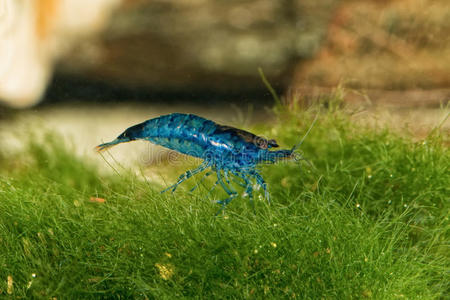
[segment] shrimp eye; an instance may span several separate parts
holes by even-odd
[[[262,149],[267,149],[268,147],[268,142],[267,140],[260,137],[256,137],[255,140],[255,145]]]

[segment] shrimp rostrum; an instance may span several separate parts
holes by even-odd
[[[267,184],[256,168],[260,164],[271,164],[288,159],[302,160],[302,157],[294,152],[304,140],[289,150],[270,150],[279,146],[275,140],[268,140],[243,130],[218,124],[210,120],[191,114],[173,113],[148,120],[127,129],[113,141],[99,145],[96,149],[100,151],[121,143],[137,140],[146,140],[181,153],[202,159],[204,160],[197,168],[187,171],[179,177],[176,183],[161,192],[169,190],[175,191],[179,184],[197,174],[207,171],[202,179],[214,173],[218,176],[213,188],[219,184],[228,195],[226,199],[217,202],[224,207],[234,198],[238,195],[230,180],[245,189],[245,193],[252,201],[254,181],[263,188],[265,198],[270,202]]]

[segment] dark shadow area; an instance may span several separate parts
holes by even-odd
[[[253,105],[257,107],[269,106],[273,106],[273,98],[261,81],[261,88],[248,88],[244,90],[231,88],[226,92],[216,90],[207,88],[201,89],[179,89],[155,87],[138,87],[132,88],[100,80],[95,81],[93,80],[72,76],[56,74],[53,78],[45,94],[42,105],[72,102],[103,104],[109,103],[137,102],[168,105],[181,103],[186,104],[214,106],[214,105],[221,106],[228,104],[240,105]],[[282,94],[282,88],[274,86],[278,93]]]
[[[15,109],[8,107],[4,105],[0,104],[0,121],[5,120],[10,120],[14,119],[18,111]],[[1,141],[0,144],[1,146]]]

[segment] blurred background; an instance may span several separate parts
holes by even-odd
[[[450,98],[450,6],[447,0],[151,0],[36,0],[32,1],[0,0],[0,147],[17,147],[16,137],[27,128],[44,128],[57,131],[70,139],[80,153],[90,153],[96,144],[113,138],[126,127],[164,113],[191,112],[228,124],[242,127],[271,115],[266,108],[273,106],[273,101],[257,72],[260,67],[280,95],[308,103],[331,92],[339,86],[345,88],[345,102],[364,109],[360,119],[369,119],[377,112],[376,118],[400,127],[408,121],[419,137],[438,123]],[[120,159],[131,159],[128,146]]]

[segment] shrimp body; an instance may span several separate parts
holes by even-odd
[[[174,113],[148,120],[127,129],[114,140],[97,146],[97,150],[101,151],[120,143],[136,140],[146,140],[184,154],[203,159],[203,163],[198,168],[188,171],[181,175],[176,183],[162,192],[172,188],[173,192],[181,182],[211,167],[217,176],[217,181],[215,185],[220,184],[229,197],[218,202],[224,206],[230,202],[237,194],[230,182],[229,175],[233,176],[234,182],[245,188],[247,196],[252,200],[252,185],[253,179],[264,188],[266,198],[269,199],[266,183],[256,169],[257,165],[261,163],[274,163],[279,160],[293,158],[294,149],[288,150],[271,151],[270,149],[278,146],[275,140],[268,140],[243,130],[218,124],[210,120],[191,114]],[[205,177],[213,172],[209,171],[205,175]]]

